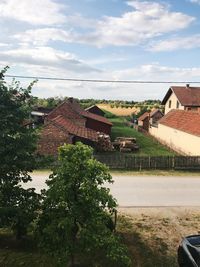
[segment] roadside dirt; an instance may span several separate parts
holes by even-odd
[[[200,207],[191,207],[187,208],[179,207],[168,208],[120,208],[118,211],[118,225],[117,227],[129,249],[133,264],[132,266],[143,267],[173,267],[178,266],[177,261],[177,249],[183,237],[186,236],[196,234],[200,234]]]

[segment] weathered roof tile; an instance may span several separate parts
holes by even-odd
[[[169,112],[163,117],[159,120],[159,124],[162,124],[171,128],[172,128],[188,133],[193,135],[200,136],[200,113],[192,111],[176,110],[172,110]]]

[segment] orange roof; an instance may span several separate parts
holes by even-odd
[[[138,121],[142,121],[148,117],[149,117],[149,112],[146,112],[142,114],[138,119]]]
[[[60,115],[50,121],[49,123],[53,123],[56,126],[60,128],[65,131],[69,132],[71,134],[87,139],[91,140],[95,142],[98,140],[98,136],[97,132],[91,129],[86,128],[82,126],[79,126],[75,124],[70,120]]]
[[[200,136],[200,113],[191,111],[179,110],[172,110],[169,112],[163,117],[159,120],[159,124],[160,124],[185,132],[193,135]]]
[[[172,93],[173,91],[176,96],[181,104],[181,105],[186,106],[200,106],[200,87],[181,86],[172,86],[168,91],[165,96],[162,102],[163,105],[165,105],[168,99]]]

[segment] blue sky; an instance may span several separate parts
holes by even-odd
[[[200,81],[199,51],[200,47],[200,0],[153,1],[127,0],[42,0],[0,0],[0,64],[2,69],[5,65],[10,65],[9,74],[35,76],[88,79],[130,80],[195,81]],[[80,98],[119,99],[135,100],[154,99],[162,99],[169,86],[165,84],[130,84],[102,84],[77,82],[45,81],[39,81],[33,90],[33,94],[40,97],[61,96],[72,96]],[[21,80],[25,87],[31,80]]]

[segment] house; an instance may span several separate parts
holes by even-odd
[[[149,121],[150,126],[157,126],[158,122],[164,115],[161,110],[157,109],[153,110],[150,112]]]
[[[31,113],[31,118],[34,122],[36,124],[43,124],[44,122],[45,117],[50,113],[52,109],[50,108],[40,107],[37,107],[33,108],[33,109]]]
[[[105,112],[96,105],[92,105],[94,106],[91,106],[85,109],[87,111],[94,114],[99,115],[104,117],[105,113]]]
[[[186,155],[200,155],[200,112],[193,112],[186,110],[180,110],[176,109],[174,110],[170,110],[164,117],[159,120],[158,124],[158,128],[154,127],[150,128],[150,133],[155,137],[162,143],[173,149],[173,150]]]
[[[165,114],[166,114],[173,109],[188,110],[196,111],[200,111],[200,87],[192,87],[188,84],[185,86],[174,86],[170,87],[165,96],[161,104],[166,106],[165,107]]]
[[[40,137],[38,142],[37,151],[39,154],[46,155],[56,155],[57,153],[58,147],[66,143],[69,144],[74,144],[78,141],[80,141],[85,144],[95,147],[97,143],[98,139],[98,133],[95,131],[74,123],[74,122],[67,118],[62,116],[63,115],[59,115],[54,118],[46,122],[40,134]]]
[[[142,128],[143,130],[148,131],[149,129],[149,112],[146,112],[142,114],[138,119],[138,127]]]
[[[112,123],[106,118],[96,114],[90,113],[90,112],[83,109],[77,101],[73,98],[69,98],[68,100],[62,103],[58,106],[52,111],[50,112],[46,118],[46,120],[49,120],[59,115],[62,115],[67,118],[75,122],[76,124],[84,126],[87,128],[110,135],[111,133]]]
[[[143,130],[148,131],[151,126],[157,126],[158,120],[162,118],[163,117],[163,113],[158,109],[156,109],[152,111],[149,113],[150,112],[146,112],[139,117],[138,120],[138,126],[143,129]]]
[[[70,144],[74,144],[78,141],[96,148],[100,136],[110,134],[112,125],[106,118],[86,111],[81,107],[77,101],[71,98],[66,101],[62,103],[50,112],[45,118],[43,129],[42,129],[38,143],[37,152],[40,154],[49,155],[56,155],[58,147],[66,143]]]

